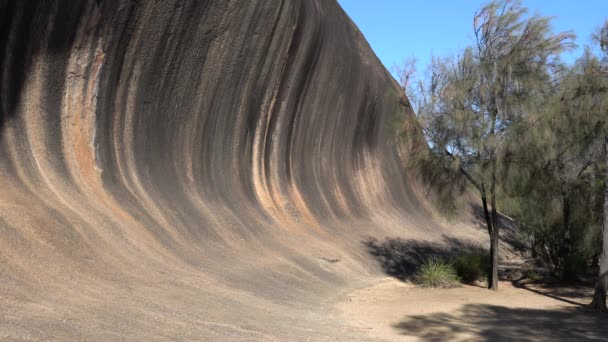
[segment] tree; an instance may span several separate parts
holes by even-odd
[[[430,67],[429,78],[426,83],[420,83],[419,116],[431,149],[430,160],[434,163],[458,170],[481,195],[483,213],[490,238],[491,270],[488,285],[490,289],[498,290],[498,249],[500,237],[496,199],[499,183],[498,172],[505,160],[506,142],[513,129],[520,125],[532,102],[551,80],[552,71],[559,63],[559,54],[572,45],[573,33],[552,34],[550,18],[536,15],[528,17],[526,8],[517,0],[492,1],[474,15],[475,44],[467,48],[456,58],[433,59]]]
[[[608,121],[608,110],[606,88],[608,88],[607,82],[608,78],[608,20],[607,20],[596,37],[603,52],[603,63],[598,67],[591,70],[591,77],[600,75],[600,84],[591,95],[599,93],[600,101],[605,106],[599,106],[598,115],[597,135],[604,146],[604,183],[603,216],[602,243],[602,249],[599,261],[599,266],[598,277],[595,289],[594,298],[591,306],[595,309],[602,311],[608,311],[606,304],[606,295],[608,291]]]
[[[392,72],[396,75],[398,82],[401,87],[403,92],[407,95],[413,95],[413,90],[412,88],[415,82],[416,69],[416,65],[417,61],[415,57],[410,57],[403,60],[401,64],[394,65],[392,68]]]
[[[597,161],[603,155],[598,147],[595,131],[597,124],[597,93],[598,88],[593,86],[594,69],[598,62],[589,49],[571,68],[565,68],[559,73],[544,95],[538,97],[538,105],[527,117],[526,129],[514,139],[511,149],[514,167],[509,168],[507,193],[518,203],[515,212],[509,212],[522,223],[534,229],[535,241],[540,245],[535,246],[563,277],[569,280],[575,280],[585,267],[584,261],[590,259],[591,248],[588,238],[598,220],[594,214],[595,206],[595,173]]]

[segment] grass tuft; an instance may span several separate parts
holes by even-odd
[[[418,267],[415,279],[418,284],[423,287],[442,288],[458,286],[460,280],[451,262],[438,258],[430,258]]]

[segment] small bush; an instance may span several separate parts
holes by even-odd
[[[460,280],[456,272],[452,263],[439,258],[432,258],[425,261],[423,264],[418,267],[415,278],[418,284],[424,287],[456,287]]]
[[[523,276],[528,279],[532,281],[537,281],[541,279],[542,279],[542,277],[534,268],[530,266],[526,266],[523,270]]]
[[[482,248],[476,248],[470,251],[464,252],[457,255],[454,262],[454,268],[458,276],[466,283],[471,283],[480,280],[484,280],[488,279],[490,270],[490,257],[488,252]]]
[[[512,244],[517,251],[524,252],[532,252],[536,244],[535,239],[534,232],[529,229],[524,229],[524,227],[519,227],[515,232],[513,238]]]

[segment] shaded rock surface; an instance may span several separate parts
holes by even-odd
[[[80,1],[0,0],[0,274],[0,339],[121,340],[361,340],[360,332],[348,330],[326,304],[346,291],[379,275],[379,267],[367,255],[363,237],[395,235],[427,239],[446,233],[446,228],[432,220],[420,187],[404,170],[408,147],[424,143],[418,135],[396,144],[392,127],[396,116],[414,119],[396,84],[373,53],[364,38],[335,0],[179,1],[84,0]]]

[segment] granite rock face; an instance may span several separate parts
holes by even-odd
[[[0,302],[5,314],[0,320],[0,338],[115,340],[185,339],[198,340],[362,340],[321,306],[357,283],[380,274],[361,242],[365,236],[440,234],[442,227],[432,221],[418,185],[404,170],[408,147],[425,142],[417,135],[396,143],[394,131],[395,116],[414,122],[405,98],[353,23],[334,0],[198,0],[136,1],[130,0],[36,1],[1,0],[0,9]]]

